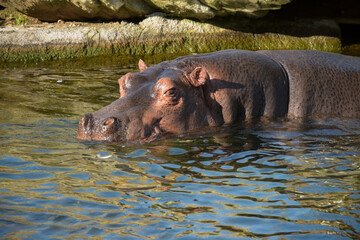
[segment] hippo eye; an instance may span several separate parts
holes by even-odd
[[[182,96],[182,92],[180,88],[177,88],[176,83],[172,80],[167,78],[163,78],[158,81],[154,87],[153,92],[154,90],[154,96],[158,101],[159,104],[164,106],[167,105],[174,105],[178,104]]]
[[[177,92],[175,88],[172,88],[168,90],[164,93],[165,96],[170,97],[176,97],[177,96]]]

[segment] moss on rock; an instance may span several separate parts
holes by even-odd
[[[320,36],[300,37],[290,36],[282,34],[267,33],[263,34],[254,34],[255,42],[255,46],[253,50],[279,50],[294,49],[301,50],[299,49],[314,50],[324,51],[340,53],[341,51],[341,42],[339,38],[335,37]]]

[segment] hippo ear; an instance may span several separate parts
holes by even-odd
[[[196,87],[198,87],[205,84],[208,79],[209,81],[209,76],[207,72],[204,68],[200,67],[196,67],[190,74],[189,76],[189,80],[190,80],[192,85]]]
[[[118,80],[119,86],[120,98],[124,96],[126,91],[125,90],[123,86],[124,82],[123,84],[124,78],[124,76],[119,79]]]
[[[138,65],[140,72],[145,71],[148,67],[149,69],[149,65],[145,63],[142,59],[140,59]]]

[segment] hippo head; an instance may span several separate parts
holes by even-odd
[[[217,125],[211,116],[207,100],[209,97],[207,86],[209,81],[209,76],[206,70],[201,67],[185,67],[172,66],[166,62],[150,67],[140,59],[139,64],[140,73],[129,73],[123,76],[118,80],[120,93],[120,98],[108,105],[93,113],[86,114],[79,122],[78,130],[76,138],[80,140],[94,141],[138,142],[139,143],[152,141],[166,134],[178,135],[202,126]]]

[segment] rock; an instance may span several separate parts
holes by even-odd
[[[21,61],[26,62],[45,60],[65,59],[70,58],[92,56],[105,56],[109,57],[120,56],[124,57],[135,56],[148,57],[152,59],[163,56],[186,55],[196,53],[202,53],[216,51],[224,49],[241,49],[254,50],[277,49],[309,49],[336,52],[341,52],[340,32],[337,24],[332,21],[321,21],[316,23],[302,22],[283,22],[279,25],[268,23],[267,31],[263,31],[264,20],[253,20],[235,19],[239,26],[251,26],[252,31],[246,28],[232,29],[230,25],[218,26],[207,23],[201,23],[186,19],[174,19],[157,16],[151,16],[138,23],[117,22],[113,23],[45,23],[37,25],[21,26],[11,26],[4,28],[0,28],[0,63]]]
[[[210,19],[216,16],[215,15],[216,10],[213,9],[205,4],[204,4],[197,0],[175,0],[171,1],[163,0],[147,0],[150,2],[156,7],[162,11],[162,12],[169,13],[175,16],[186,18],[206,19]]]
[[[253,17],[262,17],[270,10],[280,9],[282,5],[289,3],[292,0],[169,0],[76,0],[0,0],[0,5],[7,7],[12,7],[25,14],[43,21],[58,21],[59,19],[67,21],[109,20],[118,20],[136,17],[141,17],[159,11],[183,18],[210,19],[216,16],[224,16],[238,14]]]
[[[106,20],[116,20],[144,16],[153,12],[155,10],[142,0],[66,0],[26,0],[28,1],[20,0],[0,0],[0,5],[7,7],[12,7],[21,12],[29,16],[37,18],[40,20],[54,22],[59,20],[72,21]]]
[[[250,17],[261,17],[265,16],[268,10],[275,10],[280,9],[282,5],[286,4],[291,2],[291,0],[171,0],[173,1],[165,0],[147,0],[155,6],[160,9],[164,12],[172,14],[179,17],[186,17],[200,19],[210,19],[216,16],[224,16],[238,14],[244,15]]]

